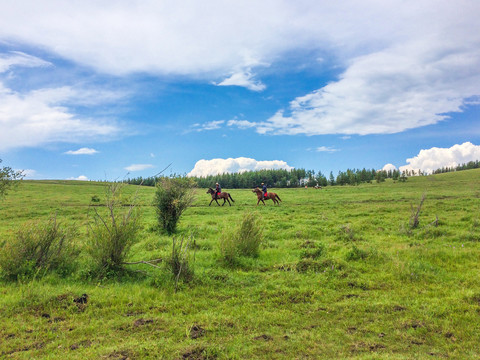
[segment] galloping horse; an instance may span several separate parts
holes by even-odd
[[[226,201],[228,201],[229,205],[231,206],[230,200],[234,201],[230,194],[226,192],[221,192],[218,196],[219,199],[223,199],[224,201],[222,205],[223,206],[224,206]],[[221,206],[220,205],[215,197],[215,190],[211,188],[210,187],[207,191],[207,194],[211,194],[212,198],[212,199],[209,204],[209,207],[214,200],[215,200],[217,204],[217,205]]]
[[[279,205],[279,201],[281,201],[281,200],[277,194],[272,192],[268,192],[265,196],[265,200],[271,199],[274,203],[274,205],[277,204]],[[262,192],[258,187],[254,189],[253,188],[252,192],[256,193],[258,199],[257,203],[257,207],[258,205],[261,200],[264,205],[266,204],[262,198]]]

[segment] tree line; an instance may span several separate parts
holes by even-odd
[[[477,161],[470,161],[466,163],[464,163],[455,167],[444,167],[437,169],[433,172],[433,174],[437,174],[451,172],[466,170],[475,169],[480,168],[480,160],[475,160]]]
[[[397,170],[383,171],[378,171],[374,169],[348,169],[345,171],[339,171],[335,177],[331,171],[328,178],[320,171],[308,170],[301,168],[288,170],[283,169],[269,170],[249,171],[241,173],[225,173],[217,175],[211,175],[203,177],[191,177],[195,182],[197,187],[203,188],[214,187],[217,182],[224,188],[232,189],[260,187],[263,182],[270,187],[281,188],[293,188],[306,186],[311,187],[317,186],[356,185],[363,183],[369,183],[373,181],[381,182],[389,178],[396,180],[406,179],[406,173],[402,174]],[[154,186],[162,177],[138,177],[125,179],[124,182],[131,184],[149,186]],[[175,174],[170,176],[174,178],[186,176]]]
[[[422,176],[426,174],[421,171],[410,170],[408,171],[392,170],[358,169],[348,169],[345,171],[339,171],[336,176],[331,171],[328,177],[320,171],[308,170],[300,168],[288,170],[283,169],[269,170],[249,171],[241,173],[226,173],[201,177],[192,177],[197,187],[203,188],[214,187],[217,182],[224,188],[232,189],[261,187],[261,183],[266,183],[269,187],[282,188],[293,188],[306,186],[311,187],[317,186],[358,185],[363,183],[382,182],[387,179],[391,179],[402,182],[406,181],[408,176]],[[453,167],[443,167],[434,171],[433,174],[473,169],[480,168],[480,161],[476,160]],[[162,177],[138,177],[125,179],[124,182],[137,185],[155,186]],[[187,175],[174,174],[169,176],[172,178],[182,178]]]

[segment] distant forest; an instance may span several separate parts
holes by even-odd
[[[318,186],[355,185],[363,183],[382,182],[389,178],[395,181],[406,181],[408,176],[425,175],[421,172],[417,173],[413,171],[401,172],[398,170],[391,170],[387,171],[383,170],[367,169],[348,169],[345,171],[339,171],[335,177],[331,171],[328,177],[319,171],[301,169],[283,170],[285,169],[271,170],[250,171],[241,173],[226,173],[218,175],[213,175],[205,177],[193,177],[198,187],[202,188],[215,187],[215,183],[219,183],[222,188],[231,189],[260,187],[262,182],[269,187],[281,188],[310,187]],[[480,164],[478,160],[450,168],[442,168],[434,171],[434,174],[480,168]],[[125,179],[125,183],[148,186],[155,186],[160,177],[148,177],[146,178],[138,177]],[[184,177],[185,175],[172,174],[171,177]]]

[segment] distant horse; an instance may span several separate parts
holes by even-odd
[[[223,206],[224,206],[226,201],[228,201],[229,205],[231,206],[230,200],[234,201],[230,194],[226,192],[222,192],[218,195],[218,199],[223,199],[224,201],[222,205]],[[206,193],[209,194],[211,194],[212,198],[212,199],[209,204],[209,207],[214,200],[215,200],[218,206],[219,205],[220,206],[215,196],[215,190],[211,188],[209,188]]]
[[[277,194],[272,192],[268,192],[265,196],[263,200],[262,197],[262,192],[258,187],[254,189],[253,188],[252,192],[256,193],[258,199],[257,203],[257,207],[260,201],[265,205],[264,199],[266,200],[270,199],[273,200],[275,206],[276,203],[277,204],[279,205],[279,201],[281,201],[281,200]]]

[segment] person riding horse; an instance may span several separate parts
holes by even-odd
[[[266,199],[265,198],[266,193],[267,195],[267,185],[263,183],[261,184],[262,186],[262,200]]]
[[[219,184],[220,183],[216,183],[215,192],[215,199],[218,199],[219,195],[220,197],[221,192],[221,188]]]

